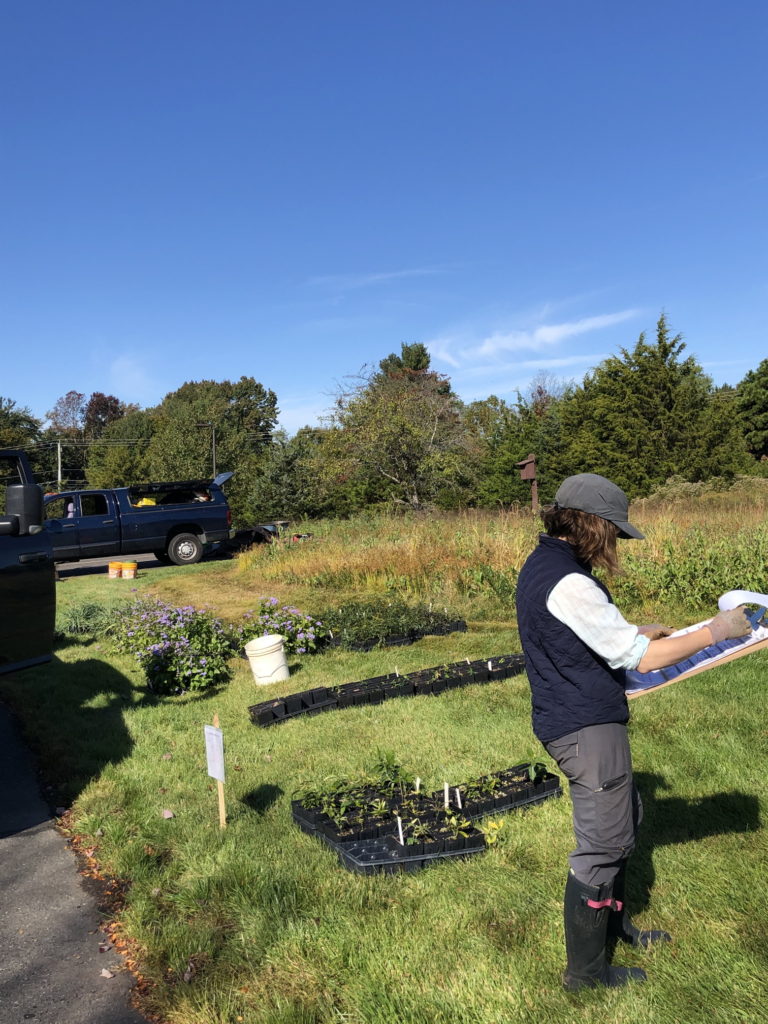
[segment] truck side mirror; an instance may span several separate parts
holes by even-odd
[[[0,518],[0,535],[32,535],[41,532],[43,520],[43,497],[41,488],[36,484],[13,484],[6,487],[6,515]]]

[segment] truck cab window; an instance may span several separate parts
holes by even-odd
[[[46,502],[44,511],[46,520],[70,518],[74,515],[74,502],[72,496],[60,496]]]
[[[107,514],[108,510],[105,496],[98,494],[87,494],[81,496],[81,514],[84,516],[102,516]]]
[[[23,482],[18,469],[18,465],[15,459],[0,458],[0,515],[6,515],[6,488],[10,485],[15,485]]]

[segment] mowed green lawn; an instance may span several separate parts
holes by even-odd
[[[620,947],[615,962],[647,967],[647,985],[569,995],[559,987],[563,960],[561,895],[572,841],[569,797],[506,816],[502,842],[482,855],[405,875],[365,877],[344,871],[329,850],[291,824],[290,793],[303,782],[369,771],[378,749],[391,750],[432,789],[532,758],[549,761],[531,734],[526,678],[300,719],[265,731],[249,724],[247,705],[292,690],[365,678],[396,667],[401,671],[519,649],[514,630],[477,621],[469,632],[369,654],[328,653],[293,661],[291,681],[257,689],[243,661],[227,688],[199,697],[151,699],[130,659],[113,655],[104,639],[62,646],[52,665],[0,679],[0,695],[16,709],[47,776],[63,786],[57,799],[72,802],[76,830],[89,836],[104,871],[130,882],[122,923],[141,951],[141,972],[156,983],[147,1006],[173,1024],[482,1024],[603,1021],[607,1024],[741,1022],[768,1019],[765,1003],[768,968],[768,841],[764,820],[768,798],[766,697],[768,653],[760,653],[632,701],[634,766],[646,809],[641,841],[632,863],[629,891],[638,922],[670,930],[675,943],[647,954]],[[226,742],[228,828],[219,830],[215,784],[206,774],[203,728],[218,712]],[[114,582],[86,577],[59,585],[65,603],[115,593]],[[227,577],[228,570],[216,564],[193,567],[201,583]],[[179,569],[152,575],[155,581],[180,579]]]

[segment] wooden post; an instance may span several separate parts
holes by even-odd
[[[515,464],[520,471],[520,476],[522,480],[527,480],[531,482],[531,502],[532,512],[535,513],[538,507],[538,486],[536,474],[536,457],[534,453],[530,453],[525,459]]]

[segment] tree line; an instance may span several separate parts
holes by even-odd
[[[673,476],[694,482],[745,474],[768,476],[768,358],[735,386],[716,386],[661,314],[652,340],[642,333],[634,346],[606,359],[575,384],[539,374],[528,391],[509,402],[495,396],[466,404],[456,396],[449,377],[432,370],[426,346],[406,343],[342,387],[322,427],[304,427],[291,437],[277,428],[277,395],[250,376],[231,381],[189,381],[147,410],[102,393],[67,392],[46,415],[46,425],[11,399],[0,397],[0,447],[26,447],[46,488],[123,486],[142,482],[212,477],[213,470],[234,472],[228,491],[236,522],[243,525],[264,519],[339,516],[386,505],[417,509],[509,506],[529,499],[529,485],[521,480],[515,465],[533,451],[537,457],[541,499],[549,500],[562,477],[587,470],[612,477],[633,497],[647,496]]]

